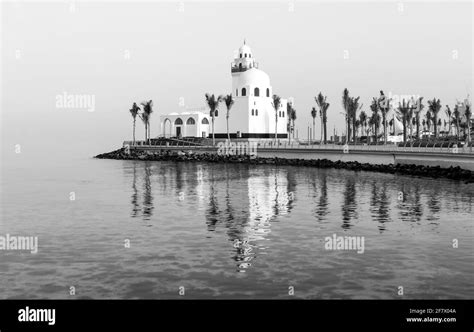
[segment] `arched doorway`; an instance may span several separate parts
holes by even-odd
[[[174,123],[175,125],[176,135],[174,135],[178,138],[181,138],[183,134],[182,125],[183,127],[183,122],[181,118],[177,118]]]
[[[163,136],[166,137],[170,137],[172,133],[171,132],[172,128],[172,124],[170,119],[169,118],[165,118],[165,120],[163,122]],[[168,126],[167,124],[168,122]]]

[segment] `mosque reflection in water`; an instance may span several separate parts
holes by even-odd
[[[134,162],[131,168],[132,175],[131,216],[135,218],[141,218],[146,221],[152,221],[154,212],[154,189],[179,197],[190,197],[194,200],[199,210],[205,211],[206,224],[208,232],[213,232],[220,228],[225,229],[229,240],[235,251],[233,258],[237,263],[238,270],[243,272],[251,265],[259,250],[265,250],[265,238],[271,231],[271,223],[276,221],[275,217],[286,215],[291,211],[294,197],[294,182],[291,173],[284,169],[268,169],[253,171],[245,166],[237,168],[225,165],[217,172],[211,166],[196,164],[173,164],[174,168],[166,167],[159,167],[155,164],[147,162]]]
[[[204,215],[207,232],[225,231],[229,242],[229,248],[233,248],[237,270],[243,272],[250,267],[257,256],[265,253],[266,239],[272,230],[272,223],[283,221],[283,217],[291,214],[297,202],[311,213],[311,218],[320,224],[335,222],[344,230],[352,228],[360,219],[359,213],[366,212],[377,226],[379,233],[386,231],[387,223],[396,221],[420,223],[425,209],[427,220],[436,226],[441,209],[441,197],[437,187],[430,191],[427,199],[422,200],[422,182],[411,182],[409,177],[398,182],[389,177],[369,177],[359,178],[349,171],[336,178],[330,170],[320,170],[312,169],[297,173],[289,167],[252,167],[248,165],[224,164],[172,163],[167,164],[135,161],[124,165],[132,180],[131,201],[131,216],[143,220],[152,224],[157,206],[161,206],[163,197],[175,196],[179,199],[192,200],[190,207],[196,210],[196,219]],[[455,205],[463,203],[463,207],[451,206],[454,210],[461,208],[472,208],[472,202],[455,201]]]

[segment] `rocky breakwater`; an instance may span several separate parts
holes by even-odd
[[[438,166],[428,166],[408,164],[386,165],[354,162],[332,161],[325,159],[308,160],[301,159],[264,158],[245,156],[223,155],[212,153],[197,154],[190,151],[172,151],[168,150],[155,152],[130,150],[128,154],[124,148],[98,155],[94,158],[105,159],[129,160],[169,161],[182,162],[190,162],[195,161],[217,163],[235,163],[260,164],[278,165],[301,166],[325,168],[348,169],[354,171],[372,171],[386,173],[439,178],[446,178],[461,181],[467,183],[474,183],[474,172],[456,167],[442,168]]]

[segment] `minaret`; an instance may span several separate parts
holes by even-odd
[[[240,73],[245,71],[251,68],[258,67],[255,62],[253,56],[251,49],[246,43],[245,39],[244,38],[244,43],[239,49],[237,56],[234,60],[231,65],[231,72],[234,76],[234,73]]]

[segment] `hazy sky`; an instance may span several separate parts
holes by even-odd
[[[370,101],[382,88],[386,93],[423,95],[426,99],[438,97],[444,106],[464,97],[472,90],[473,64],[473,6],[472,2],[405,2],[402,9],[397,2],[380,3],[368,2],[301,2],[229,3],[221,1],[192,3],[164,2],[125,2],[94,3],[78,1],[72,12],[69,2],[43,3],[2,3],[2,113],[24,114],[30,118],[46,112],[57,114],[64,111],[56,108],[56,95],[64,93],[93,95],[95,99],[95,113],[115,113],[114,117],[89,116],[84,121],[83,126],[95,126],[100,136],[112,136],[120,144],[121,139],[130,137],[128,110],[133,102],[153,98],[155,110],[152,120],[153,136],[158,134],[158,115],[183,110],[179,105],[180,97],[189,108],[203,106],[205,92],[220,94],[231,92],[230,62],[245,37],[261,69],[269,74],[274,92],[285,98],[294,97],[300,136],[306,136],[306,129],[310,122],[310,109],[315,105],[314,98],[320,90],[327,96],[331,105],[328,111],[330,133],[335,125],[342,130],[341,99],[342,90],[347,87],[352,95],[359,96],[368,112]],[[75,135],[75,124],[69,122],[69,133]],[[56,121],[53,116],[49,124],[54,127]],[[117,136],[116,127],[124,132]]]

